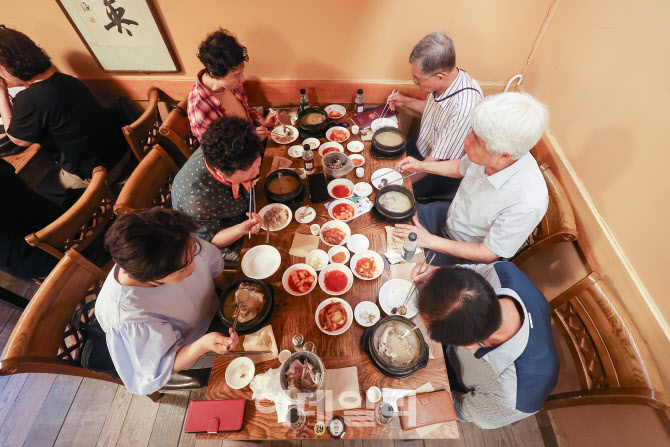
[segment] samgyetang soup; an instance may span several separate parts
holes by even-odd
[[[405,194],[401,192],[395,191],[390,191],[385,193],[380,197],[379,202],[385,209],[391,212],[399,213],[403,213],[409,211],[412,207],[412,203],[409,197]]]
[[[375,138],[378,144],[389,147],[395,147],[401,145],[403,142],[403,137],[399,134],[395,132],[391,131],[385,131],[387,132],[382,132],[376,135]]]

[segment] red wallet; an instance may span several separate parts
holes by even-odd
[[[189,433],[196,432],[206,432],[210,433],[240,431],[243,425],[246,399],[242,398],[240,399],[201,401],[193,401],[190,403],[185,422],[184,431]]]

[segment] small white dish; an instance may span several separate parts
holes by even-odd
[[[351,235],[351,230],[349,226],[345,222],[336,220],[332,220],[327,222],[322,225],[319,234],[321,241],[325,244],[329,246],[333,246],[342,245],[346,243]],[[344,233],[345,237],[337,244],[332,244],[327,242],[324,238],[323,234],[324,230],[332,227],[337,227]]]
[[[311,292],[315,287],[317,283],[317,278],[318,276],[316,272],[310,265],[302,263],[298,263],[300,264],[295,264],[287,268],[284,273],[282,279],[282,284],[285,290],[290,294],[294,296],[302,296],[307,294]],[[288,281],[290,276],[293,271],[302,269],[306,270],[313,276],[314,280],[309,290],[301,293],[293,290],[289,285]]]
[[[371,178],[371,182],[373,186],[377,189],[382,189],[381,181],[386,178],[387,182],[385,186],[393,184],[402,185],[402,176],[399,172],[394,169],[390,168],[382,168],[377,170],[372,174]]]
[[[340,143],[334,142],[327,142],[322,144],[319,148],[319,155],[323,156],[327,153],[333,152],[333,150],[326,151],[326,149],[333,148],[338,151],[342,153],[344,153],[344,148]]]
[[[288,155],[294,158],[301,158],[304,151],[304,149],[302,145],[295,145],[290,147],[288,151]]]
[[[354,193],[359,197],[366,197],[370,195],[373,191],[372,187],[369,183],[365,182],[360,182],[355,184],[354,189]]]
[[[343,264],[329,264],[320,271],[318,281],[322,290],[328,294],[333,295],[341,295],[349,291],[353,284],[353,274],[347,266]],[[342,290],[338,292],[327,289],[325,285],[325,278],[328,273],[335,270],[339,270],[346,274],[348,281],[347,286]]]
[[[282,350],[278,355],[278,360],[283,364],[291,355],[291,351],[287,350]]]
[[[267,205],[260,210],[258,214],[260,215],[262,219],[261,228],[265,230],[266,226],[264,224],[264,217],[267,212],[272,208],[280,208],[285,209],[288,213],[288,217],[285,222],[281,226],[270,229],[270,231],[278,231],[284,229],[291,222],[292,218],[292,213],[291,209],[287,206],[283,204],[279,203],[273,203]]]
[[[392,119],[388,118],[379,118],[374,120],[371,124],[371,128],[375,133],[379,128],[386,127],[393,127],[398,128],[398,125],[396,121]]]
[[[384,262],[382,257],[377,253],[371,250],[363,250],[355,253],[351,258],[350,267],[354,275],[358,278],[364,280],[373,280],[377,278],[382,274],[384,267]],[[373,276],[369,278],[363,276],[356,271],[357,265],[361,258],[373,258],[375,268],[373,272]]]
[[[345,199],[352,196],[354,193],[354,184],[350,180],[344,179],[336,179],[327,184],[327,190],[330,196],[336,199]],[[333,193],[333,189],[337,186],[341,185],[345,186],[349,191],[349,193],[343,196],[338,196]],[[338,188],[338,192],[341,192],[342,188]]]
[[[353,234],[347,242],[347,248],[354,253],[358,253],[368,249],[370,245],[369,239],[365,235],[359,234]]]
[[[354,311],[354,315],[356,320],[361,326],[366,327],[370,327],[374,325],[380,318],[380,311],[378,307],[374,302],[370,301],[361,301],[356,307]]]
[[[321,229],[320,225],[315,223],[310,226],[310,232],[315,236],[320,234],[320,229]]]
[[[320,303],[315,312],[315,320],[318,327],[321,331],[328,335],[339,335],[347,331],[351,326],[354,319],[352,310],[350,305],[344,300],[336,297],[332,297],[324,300]],[[347,321],[344,326],[339,329],[335,331],[328,331],[323,328],[319,320],[319,314],[323,308],[330,304],[335,302],[341,304],[345,311],[347,316]]]
[[[307,206],[304,206],[297,209],[294,215],[297,222],[304,224],[310,223],[315,219],[316,215],[316,211],[311,207]]]
[[[313,267],[317,272],[323,269],[329,262],[329,255],[325,251],[320,249],[316,249],[308,253],[305,259],[305,263]],[[318,259],[320,265],[313,265],[313,259]]]
[[[293,126],[289,125],[285,126],[288,129],[290,129],[290,137],[285,139],[284,132],[284,126],[280,125],[274,128],[271,132],[271,136],[272,140],[279,144],[289,144],[297,140],[299,134],[298,129]]]
[[[342,246],[335,246],[330,248],[327,254],[328,256],[329,261],[334,264],[337,263],[345,264],[349,261],[350,257],[350,253],[348,249]],[[341,252],[345,254],[345,256],[344,260],[337,260],[340,262],[336,262],[333,258],[336,254]]]
[[[244,255],[241,262],[242,271],[247,277],[255,279],[264,279],[273,275],[279,268],[281,264],[281,256],[279,252],[275,247],[268,245],[258,245],[248,250]]]
[[[362,167],[365,163],[366,160],[365,159],[362,155],[354,154],[349,156],[350,160],[352,160],[352,162],[357,168]],[[356,160],[360,160],[361,161],[357,164]]]
[[[362,152],[365,146],[363,142],[354,140],[355,141],[352,141],[347,144],[347,148],[350,152],[354,153],[358,153]]]
[[[346,141],[350,136],[350,131],[345,128],[341,126],[334,126],[327,130],[326,134],[326,138],[330,141],[336,142],[340,143]],[[343,131],[343,135],[346,134],[346,138],[344,138],[344,137],[340,139],[338,138],[332,137],[333,132],[338,129]]]
[[[341,105],[333,104],[325,107],[325,109],[324,109],[328,115],[329,118],[335,120],[342,118],[346,113],[346,108]]]
[[[354,218],[356,214],[356,204],[350,200],[346,199],[338,199],[333,201],[328,208],[328,212],[331,218],[344,222],[348,222]],[[335,216],[334,212],[337,207],[338,212],[342,213],[346,212],[347,208],[352,212],[351,217],[347,218],[340,218]],[[353,183],[351,190],[353,194]]]
[[[314,150],[318,148],[321,143],[319,139],[311,137],[306,139],[303,142],[303,144],[308,144],[312,150]]]
[[[366,395],[367,400],[371,402],[372,403],[376,403],[380,401],[382,397],[382,393],[380,389],[376,386],[372,386],[367,390]]]
[[[393,308],[397,308],[401,306],[406,298],[412,284],[411,282],[403,279],[392,279],[383,284],[379,292],[379,304],[382,310],[388,315],[395,315],[391,312]],[[407,312],[404,317],[411,319],[418,313],[416,302],[418,294],[415,288],[413,293],[406,305]]]
[[[238,357],[231,361],[225,371],[225,381],[231,389],[241,389],[249,385],[255,374],[255,366],[252,360],[247,357]]]

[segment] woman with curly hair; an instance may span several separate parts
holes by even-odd
[[[61,169],[52,171],[37,188],[40,193],[60,205],[67,198],[67,190],[85,188],[91,179],[93,169],[99,165],[108,169],[108,183],[114,183],[122,173],[124,166],[130,158],[128,150],[120,131],[108,117],[86,86],[76,78],[56,71],[45,51],[23,33],[0,25],[0,113],[8,136],[13,143],[26,147],[36,142],[59,163]],[[27,87],[15,96],[12,104],[8,91],[8,85]]]
[[[271,113],[265,118],[249,106],[247,97],[243,87],[245,80],[244,74],[245,64],[249,59],[246,48],[239,43],[233,34],[226,30],[220,29],[210,34],[199,46],[198,57],[205,67],[198,73],[195,84],[189,95],[188,102],[188,116],[193,134],[200,140],[211,122],[223,116],[230,115],[242,118],[252,125],[262,141],[269,135],[268,127],[278,124],[277,113]]]

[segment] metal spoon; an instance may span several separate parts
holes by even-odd
[[[406,304],[407,304],[410,298],[416,289],[416,286],[413,282],[405,300],[402,305],[398,309],[398,313],[401,315],[405,315],[407,312]],[[419,269],[419,274],[425,273],[429,265],[430,266],[436,255],[437,254],[433,252],[431,257],[426,264],[425,260],[423,265],[421,265]],[[425,269],[424,267],[425,264]]]
[[[402,340],[404,340],[409,334],[417,329],[422,328],[420,327],[424,326],[423,322],[418,323],[415,327],[408,331],[402,336],[399,338]]]

